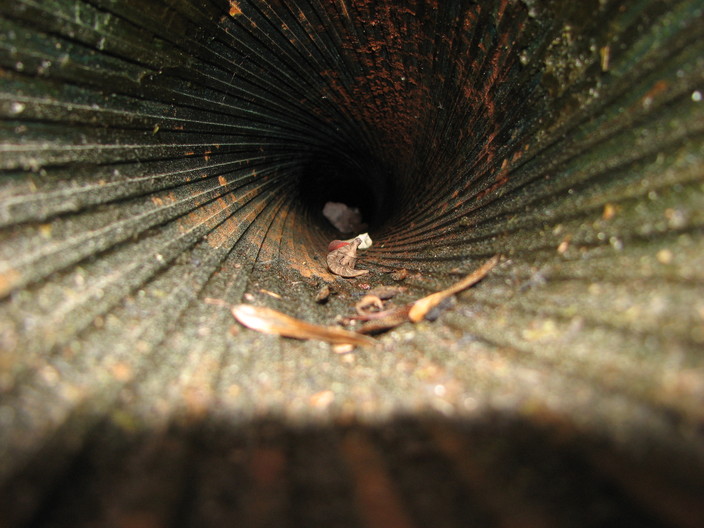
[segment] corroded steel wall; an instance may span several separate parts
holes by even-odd
[[[16,0],[0,3],[0,526],[289,526],[702,526],[704,362],[704,5],[701,0],[563,2],[559,1],[179,0]],[[225,306],[242,302],[274,308],[309,321],[330,324],[351,313],[364,292],[381,284],[404,287],[396,303],[408,302],[448,286],[497,253],[501,262],[488,278],[418,324],[407,323],[376,337],[375,346],[339,356],[328,344],[259,334],[237,325]],[[337,199],[362,208],[374,242],[357,264],[371,273],[351,280],[337,277],[325,266],[328,241],[342,236],[322,217],[322,204]],[[326,303],[315,301],[327,285]]]

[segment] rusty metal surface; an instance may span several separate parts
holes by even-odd
[[[704,362],[704,5],[700,0],[624,2],[495,1],[479,2],[332,0],[151,0],[18,0],[0,3],[0,526],[546,526],[704,526]],[[261,335],[237,325],[228,310],[208,300],[267,306],[315,323],[332,324],[375,285],[403,285],[402,304],[448,286],[496,253],[502,261],[486,280],[446,305],[436,321],[402,325],[378,337],[375,347],[339,356],[327,344]],[[324,220],[319,205],[342,194],[364,207],[375,244],[356,263],[370,274],[354,279],[338,278],[325,267],[328,241],[343,237]],[[315,302],[324,284],[332,290],[326,303]]]

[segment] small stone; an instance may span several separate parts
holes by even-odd
[[[354,345],[348,344],[336,344],[338,345],[333,345],[332,349],[334,353],[339,354],[348,354],[354,351]]]

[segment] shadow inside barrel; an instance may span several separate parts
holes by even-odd
[[[63,527],[254,526],[390,526],[394,527],[479,526],[586,526],[700,527],[704,513],[701,501],[702,473],[686,472],[687,456],[667,445],[647,453],[635,453],[556,422],[537,423],[506,412],[489,412],[472,419],[450,419],[439,414],[405,416],[372,425],[349,419],[326,425],[290,425],[275,417],[236,424],[205,418],[169,424],[158,430],[129,430],[103,419],[78,443],[68,434],[53,438],[26,467],[3,485],[0,502],[1,526]]]

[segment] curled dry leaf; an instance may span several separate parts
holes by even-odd
[[[491,269],[498,263],[499,256],[497,255],[476,270],[449,288],[425,297],[401,307],[393,308],[377,312],[366,312],[358,314],[348,319],[366,322],[357,330],[363,334],[374,334],[388,330],[409,321],[416,323],[426,318],[431,311],[451,296],[471,286],[486,276]]]
[[[350,241],[338,240],[333,240],[329,243],[328,248],[328,252],[331,252],[336,250],[344,246],[350,245]]]
[[[370,337],[336,327],[331,327],[312,324],[290,316],[269,308],[243,304],[233,306],[231,311],[236,320],[245,326],[258,332],[300,339],[315,339],[337,344],[348,344],[362,346],[370,346],[375,344],[375,340]]]
[[[382,309],[384,305],[383,301],[377,296],[369,294],[363,297],[360,301],[356,303],[355,308],[358,314],[363,314],[371,312],[378,311]]]
[[[495,255],[476,270],[465,277],[465,278],[446,289],[429,295],[414,302],[410,308],[408,316],[410,320],[415,323],[419,322],[424,319],[429,312],[447,298],[468,288],[484,278],[489,272],[499,262],[499,256]]]
[[[410,309],[410,305],[401,306],[381,312],[370,313],[357,318],[367,322],[359,328],[359,332],[363,334],[374,334],[389,330],[409,321],[408,313]]]
[[[369,270],[356,270],[355,267],[357,259],[356,253],[358,248],[362,242],[361,238],[356,238],[348,243],[341,241],[332,241],[329,247],[333,247],[337,248],[329,252],[327,256],[327,263],[330,270],[337,275],[344,277],[357,277],[369,273]]]

